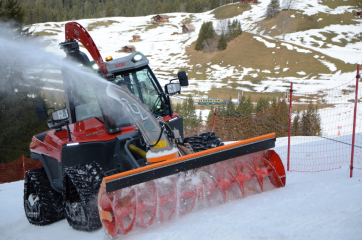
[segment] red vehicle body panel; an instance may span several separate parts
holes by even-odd
[[[174,113],[172,113],[172,117],[168,115],[167,116],[163,116],[164,120],[167,122],[172,119],[180,116],[178,115],[180,114]]]
[[[44,141],[42,141],[37,138],[34,135],[30,144],[30,151],[39,154],[43,154],[53,158],[60,162],[61,162],[61,151],[63,146],[69,143],[82,143],[95,142],[99,141],[103,142],[112,140],[116,138],[116,136],[129,133],[136,131],[134,126],[122,127],[121,132],[116,134],[111,135],[104,129],[104,124],[95,118],[91,118],[86,120],[72,124],[69,124],[69,127],[71,134],[72,141],[69,141],[67,132],[66,127],[62,127],[62,130],[57,132],[53,129],[49,131],[45,137]],[[168,115],[163,117],[165,121],[168,121],[175,117],[179,117],[178,113],[173,113],[172,118]]]
[[[125,127],[121,128],[121,132],[116,134],[111,135],[104,129],[104,124],[95,118],[91,118],[86,120],[72,124],[69,124],[69,128],[71,133],[72,142],[68,140],[68,134],[65,126],[61,131],[56,132],[54,129],[49,131],[45,137],[44,142],[39,140],[33,135],[32,141],[30,145],[30,151],[36,153],[43,154],[56,159],[61,163],[61,151],[63,146],[69,143],[83,143],[101,141],[103,142],[112,140],[116,138],[116,136],[136,131],[134,126]]]

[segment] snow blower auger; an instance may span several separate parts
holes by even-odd
[[[103,179],[98,197],[98,205],[99,213],[103,226],[109,235],[115,237],[119,234],[125,234],[132,230],[135,226],[145,228],[149,226],[156,221],[164,222],[188,213],[195,209],[211,206],[237,198],[241,198],[249,194],[263,192],[266,182],[276,188],[284,187],[286,182],[285,170],[281,160],[274,150],[265,150],[274,147],[275,133],[253,138],[168,160],[107,177]]]
[[[66,55],[66,60],[76,61],[85,72],[78,75],[69,69],[62,69],[66,105],[65,109],[53,110],[48,125],[51,130],[33,136],[30,146],[32,159],[41,161],[44,168],[27,172],[24,184],[24,211],[29,222],[36,225],[46,225],[66,218],[70,226],[77,230],[92,231],[104,227],[111,236],[127,233],[136,227],[145,228],[156,222],[164,222],[186,214],[196,209],[211,206],[257,192],[261,192],[270,187],[280,187],[285,185],[285,174],[283,165],[278,155],[272,149],[275,144],[275,133],[224,145],[214,133],[207,133],[183,140],[183,118],[172,111],[170,96],[181,93],[181,86],[188,86],[188,78],[185,72],[178,72],[178,79],[171,79],[164,91],[150,67],[148,58],[139,51],[118,59],[107,58],[104,62],[95,44],[85,28],[74,22],[66,23],[66,41],[60,44]],[[48,118],[48,110],[43,102],[34,106],[40,121]],[[78,40],[88,50],[95,62],[91,63],[86,54],[79,50]],[[89,68],[95,69],[94,78]],[[48,191],[42,191],[45,185]]]

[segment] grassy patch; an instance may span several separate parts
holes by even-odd
[[[52,26],[50,24],[45,24],[44,26],[48,27]]]
[[[343,14],[337,14],[319,13],[309,16],[293,10],[284,10],[283,12],[296,16],[292,20],[294,24],[294,29],[291,31],[304,31],[312,29],[321,29],[325,27],[333,24],[348,25],[356,25],[360,23],[353,21],[353,13],[346,12]],[[276,17],[271,19],[264,19],[259,23],[265,24],[269,29],[269,36],[276,36],[282,34],[276,28],[272,29],[271,28],[276,25]],[[323,19],[319,21],[319,19]]]
[[[240,87],[246,87],[251,90],[250,92],[235,89],[225,88],[227,87],[217,88],[213,87],[208,93],[208,97],[211,98],[221,98],[224,100],[229,100],[231,96],[233,99],[237,99],[239,92],[239,98],[243,94],[247,100],[250,95],[252,102],[258,102],[258,101],[261,97],[271,99],[277,97],[279,99],[285,95],[284,93],[278,92],[270,93],[272,92],[251,92],[252,91],[252,90],[249,85],[242,85],[241,83]]]
[[[45,31],[40,31],[42,32],[38,32],[34,34],[36,37],[52,36],[57,35],[59,34],[57,33]]]
[[[340,6],[353,6],[357,7],[358,5],[358,0],[322,0],[320,3],[320,4],[328,6],[330,8],[334,9]]]
[[[94,29],[98,27],[107,27],[113,24],[114,23],[120,23],[117,21],[109,20],[107,21],[99,21],[89,24],[87,28],[88,31],[92,31]]]
[[[238,72],[233,75],[238,77],[244,68],[251,68],[255,70],[249,72],[243,79],[250,81],[254,84],[260,84],[260,81],[270,78],[281,79],[288,77],[301,77],[306,76],[310,79],[314,76],[317,80],[321,74],[331,74],[330,69],[313,56],[318,55],[323,56],[326,61],[333,63],[337,67],[337,71],[347,72],[354,71],[356,65],[350,64],[345,64],[343,61],[329,57],[318,52],[308,49],[312,53],[302,53],[295,50],[290,50],[285,46],[281,45],[283,42],[270,39],[265,39],[266,41],[276,44],[276,48],[267,48],[265,44],[253,38],[256,35],[245,32],[242,35],[228,43],[227,49],[223,51],[205,52],[194,50],[195,43],[186,49],[186,54],[190,60],[189,65],[201,64],[201,67],[196,67],[188,71],[190,78],[194,78],[199,80],[206,79],[210,73],[205,71],[211,67],[206,63],[217,64],[223,67],[230,65],[235,67]],[[225,78],[221,80],[230,80],[234,82],[242,84],[242,81],[231,78]],[[305,71],[306,75],[300,75],[296,73],[301,71]],[[261,72],[268,69],[270,73]],[[256,78],[250,75],[257,73]],[[283,72],[284,67],[289,69]],[[296,45],[300,49],[304,48]],[[196,74],[200,72],[203,74]]]
[[[243,4],[238,3],[234,4],[228,5],[221,7],[220,7],[211,12],[212,15],[213,13],[216,19],[221,19],[232,18],[241,14],[245,11],[250,10],[251,8],[251,6],[247,4]]]
[[[183,25],[186,24],[191,24],[195,17],[193,17],[195,16],[191,14],[189,17],[190,18],[186,18],[181,21],[182,26]]]
[[[156,24],[150,24],[142,26],[140,26],[145,28],[145,31],[149,31],[153,29],[157,29],[155,28],[166,26],[164,25],[170,26],[170,25],[175,28],[178,29],[179,29],[179,26],[173,24],[167,23],[160,23]],[[142,31],[142,28],[141,29]]]

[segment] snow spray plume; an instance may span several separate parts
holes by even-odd
[[[79,111],[87,111],[91,110],[92,114],[97,114],[101,116],[98,104],[114,109],[119,109],[123,107],[113,101],[107,96],[106,91],[109,82],[98,76],[90,70],[73,62],[65,61],[57,56],[45,51],[41,49],[41,42],[36,38],[29,38],[17,37],[15,33],[9,26],[9,24],[1,24],[0,29],[0,91],[15,92],[19,91],[14,86],[13,82],[14,76],[10,81],[9,76],[15,72],[19,74],[17,79],[21,79],[20,86],[41,88],[41,92],[47,102],[56,101],[59,106],[54,108],[61,108],[65,106],[65,101],[59,102],[61,98],[53,98],[57,95],[63,95],[64,90],[75,92],[73,101],[79,106],[83,106]],[[89,114],[84,114],[84,119],[77,119],[77,121],[83,120],[89,118]],[[117,115],[124,113],[125,109],[121,109]],[[31,93],[27,97],[34,97]]]

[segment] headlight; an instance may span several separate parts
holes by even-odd
[[[93,69],[98,70],[99,68],[98,64],[96,63],[94,63],[92,67]]]
[[[141,56],[143,55],[137,54],[133,57],[132,61],[135,62],[141,61],[143,57]]]

